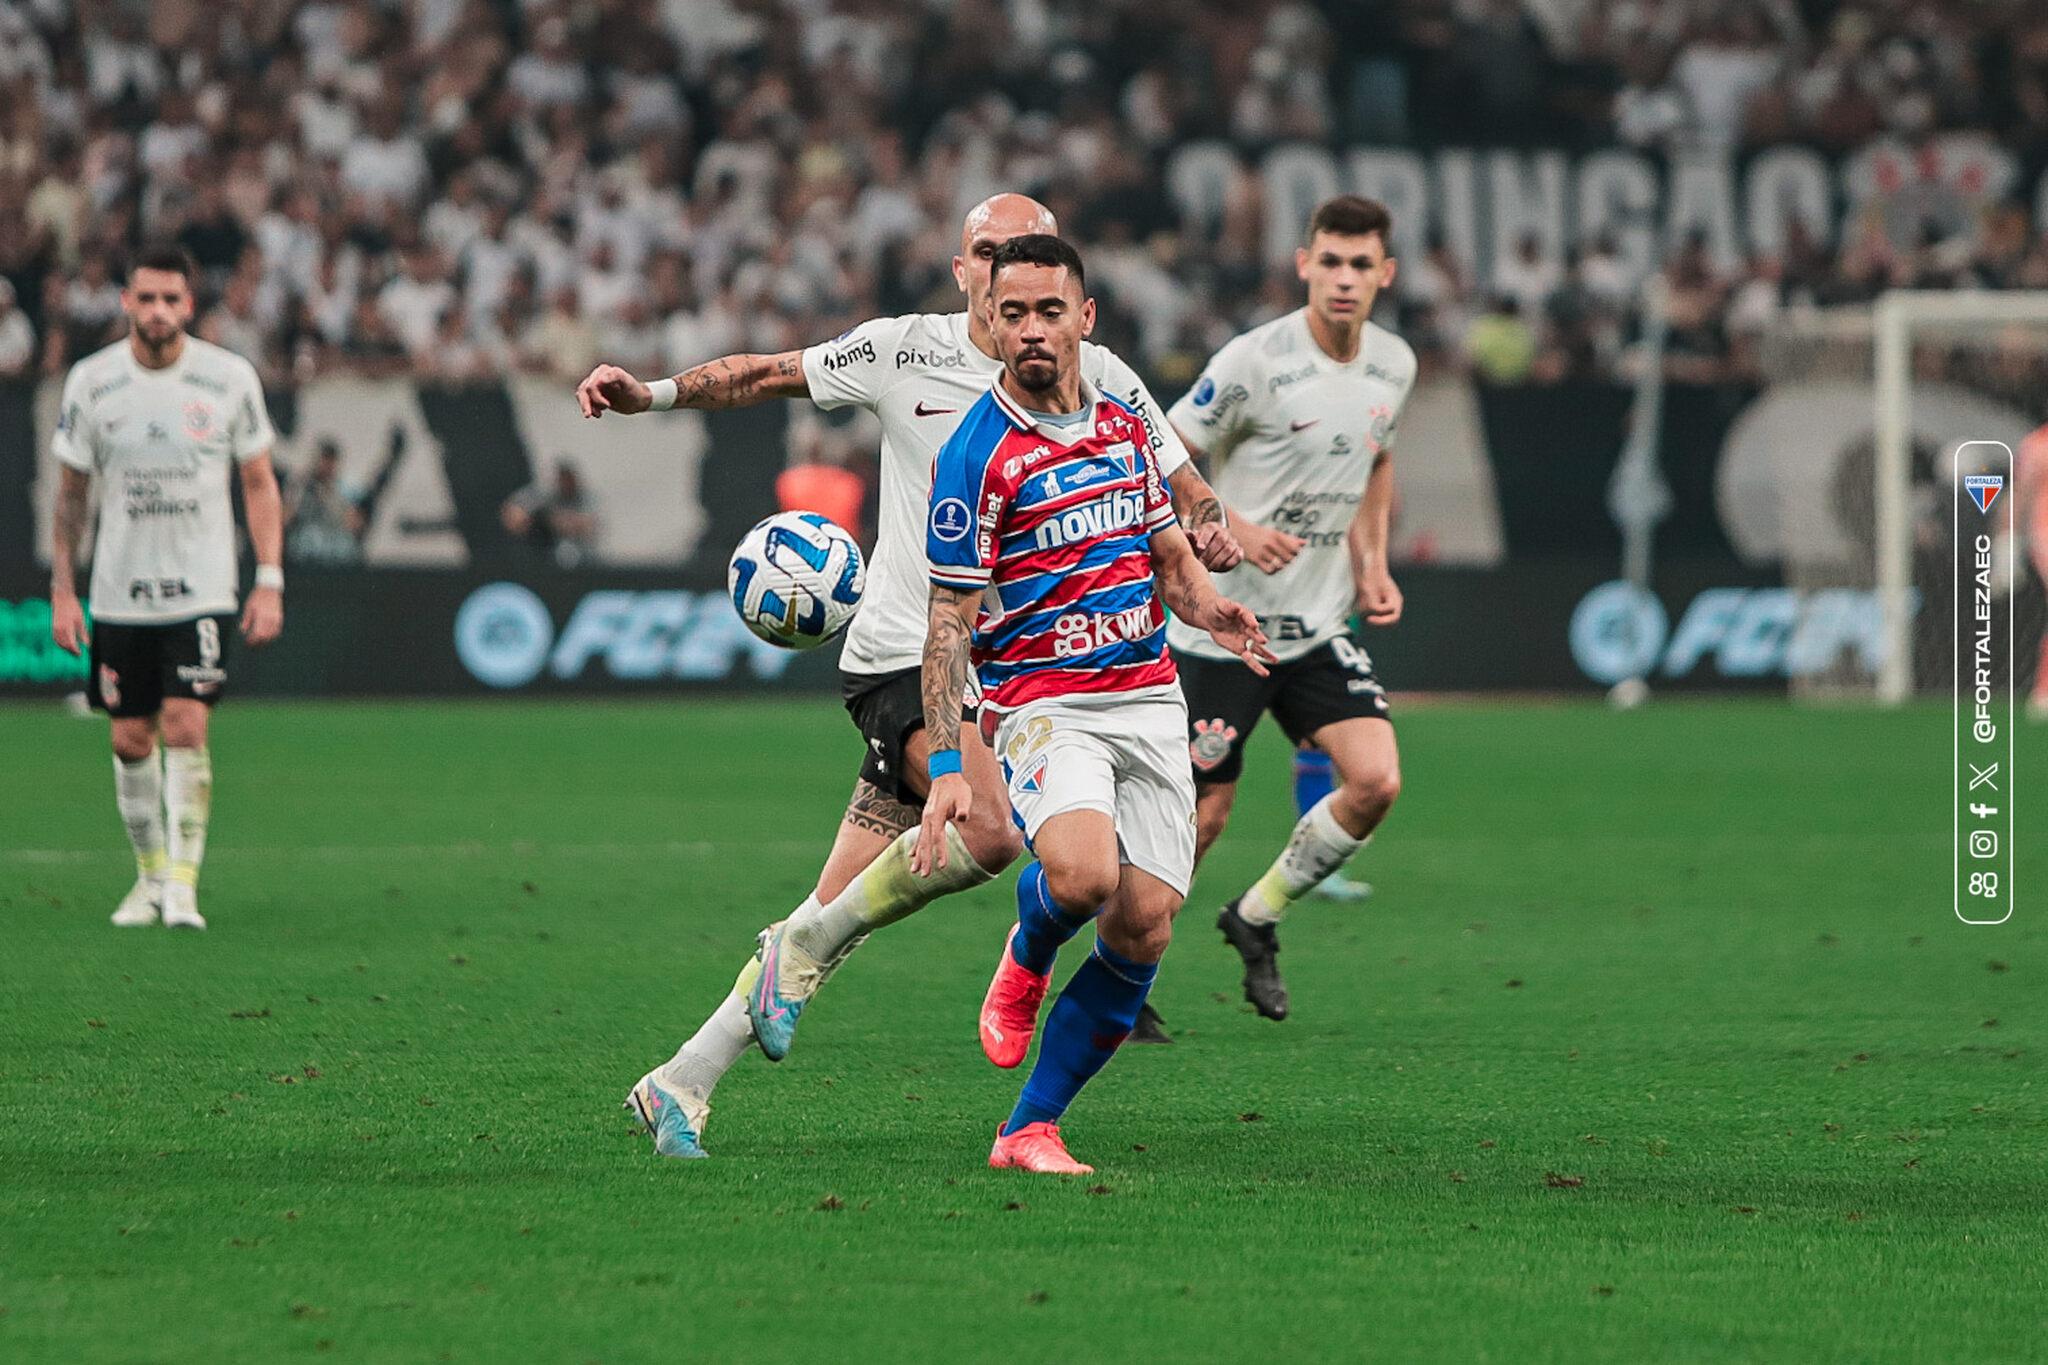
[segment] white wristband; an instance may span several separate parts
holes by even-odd
[[[652,382],[649,386],[651,398],[650,411],[665,411],[673,409],[678,402],[679,388],[674,378],[664,378]]]
[[[283,590],[285,585],[283,570],[280,566],[268,564],[259,564],[256,568],[254,578],[254,586],[259,589]]]

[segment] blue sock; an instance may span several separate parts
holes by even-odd
[[[1158,963],[1136,963],[1107,948],[1098,938],[1092,953],[1068,981],[1051,1010],[1043,1030],[1038,1057],[1017,1104],[1002,1130],[1006,1135],[1029,1123],[1057,1121],[1084,1085],[1106,1064],[1132,1029],[1157,973]]]
[[[1018,964],[1035,973],[1044,974],[1052,970],[1060,948],[1094,918],[1094,912],[1080,919],[1069,918],[1050,897],[1042,864],[1035,860],[1024,869],[1017,883],[1019,931],[1012,941],[1012,957]]]
[[[1331,757],[1326,752],[1312,748],[1296,750],[1294,762],[1294,791],[1298,814],[1305,814],[1335,789]]]

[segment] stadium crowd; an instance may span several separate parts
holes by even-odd
[[[336,371],[462,379],[518,369],[573,380],[601,356],[645,372],[667,372],[729,350],[791,348],[878,313],[956,306],[948,268],[961,205],[996,187],[1032,191],[1057,209],[1110,299],[1108,338],[1172,386],[1233,332],[1293,305],[1295,285],[1263,266],[1255,154],[1278,142],[1679,149],[1798,142],[1840,153],[1879,135],[1986,129],[2033,174],[2048,162],[2048,11],[2035,0],[1328,0],[962,0],[310,0],[0,0],[0,375],[54,374],[119,330],[119,254],[147,235],[182,241],[207,274],[200,333],[250,356],[274,384]],[[1858,300],[1894,284],[2048,287],[2048,237],[2025,204],[2005,203],[1951,242],[1899,241],[1863,228],[1725,273],[1695,246],[1667,263],[1676,366],[1703,378],[1741,368],[1745,341],[1789,300]],[[1605,370],[1624,360],[1640,284],[1607,243],[1559,262],[1529,246],[1482,291],[1443,242],[1402,242],[1408,271],[1396,306],[1427,359],[1508,381]],[[1161,173],[1166,150],[1192,137],[1227,139],[1247,154],[1217,233],[1179,235]]]

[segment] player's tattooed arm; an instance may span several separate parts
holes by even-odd
[[[1153,534],[1150,544],[1155,581],[1160,596],[1170,610],[1183,621],[1199,628],[1207,628],[1213,603],[1218,597],[1212,581],[1196,559],[1187,536],[1175,527]]]
[[[90,475],[67,465],[60,467],[60,481],[54,502],[52,532],[52,572],[51,579],[52,633],[55,643],[76,656],[89,638],[83,612],[76,592],[75,564],[89,516]]]
[[[966,695],[971,625],[982,596],[979,591],[956,591],[933,584],[930,590],[927,640],[923,654],[921,692],[930,762],[949,752],[957,755],[961,708]],[[946,825],[967,821],[971,811],[971,790],[963,773],[950,770],[932,779],[911,860],[912,872],[922,877],[947,864]]]
[[[928,747],[934,753],[958,748],[957,737],[963,701],[967,693],[967,676],[972,620],[982,598],[978,591],[957,591],[934,585],[930,588],[928,631],[923,657],[921,690]]]
[[[803,398],[808,393],[800,350],[771,355],[736,355],[715,360],[673,376],[678,389],[677,407],[710,410],[744,407],[772,398]]]
[[[1150,543],[1154,575],[1160,596],[1175,615],[1191,626],[1207,631],[1213,640],[1263,677],[1267,671],[1263,664],[1276,661],[1255,615],[1243,605],[1220,595],[1197,557],[1187,536],[1177,526],[1153,533]]]
[[[1174,471],[1168,483],[1175,509],[1203,566],[1218,573],[1234,567],[1244,559],[1244,551],[1233,534],[1223,502],[1191,460]]]
[[[675,385],[674,407],[702,410],[721,410],[751,406],[770,399],[805,398],[809,393],[801,350],[772,354],[744,354],[721,357],[660,382]],[[585,418],[600,418],[607,410],[625,415],[647,412],[654,405],[654,388],[618,366],[600,364],[577,386],[577,400]]]
[[[858,781],[843,818],[846,823],[892,840],[904,830],[919,824],[920,815],[916,808],[897,800],[863,778]]]

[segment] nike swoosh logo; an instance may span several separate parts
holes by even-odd
[[[958,409],[946,408],[928,408],[921,399],[914,408],[914,414],[918,417],[927,417],[937,415],[943,415],[956,413]]]
[[[780,1002],[777,980],[779,969],[779,951],[771,944],[770,951],[764,956],[762,977],[757,987],[757,1008],[771,1022],[779,1024],[789,1012],[788,1007]]]
[[[1290,431],[1297,433],[1306,430],[1318,424],[1321,419],[1313,419],[1305,421],[1295,421],[1290,424]]]

